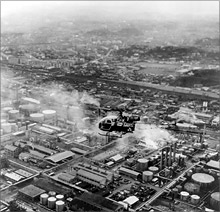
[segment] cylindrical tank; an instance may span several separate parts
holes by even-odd
[[[214,177],[208,174],[204,173],[196,173],[192,175],[192,180],[196,183],[203,187],[206,187],[213,183],[215,181]]]
[[[53,209],[55,208],[56,198],[54,197],[49,197],[48,200],[48,208]]]
[[[56,192],[54,191],[49,191],[49,193],[48,193],[50,197],[56,197]]]
[[[177,185],[176,188],[177,188],[179,193],[182,191],[182,186],[181,185]]]
[[[216,193],[212,193],[210,199],[210,204],[213,209],[219,211],[220,207],[220,192],[214,192]]]
[[[3,109],[2,107],[2,112],[7,113],[12,110],[14,109],[11,107],[4,107]]]
[[[152,166],[148,168],[149,170],[149,171],[153,172],[153,174],[157,173],[159,170],[159,168],[154,166]]]
[[[42,113],[44,114],[44,118],[45,120],[49,120],[55,118],[56,116],[56,111],[54,110],[43,110]]]
[[[56,202],[56,212],[62,212],[64,209],[64,201],[60,200]]]
[[[17,120],[19,117],[19,110],[10,110],[9,112],[8,110],[9,118],[10,119],[12,119]]]
[[[178,189],[177,188],[173,188],[172,191],[174,195],[174,198],[176,198],[178,194]]]
[[[184,185],[184,189],[188,192],[192,194],[199,194],[200,190],[200,188],[199,184],[191,183],[192,182],[188,182]]]
[[[9,123],[2,123],[1,126],[2,130],[3,128],[3,133],[6,134],[11,133],[11,124]]]
[[[194,171],[190,170],[187,172],[187,176],[190,177],[192,176],[193,172]]]
[[[166,178],[167,177],[170,175],[170,169],[169,168],[165,168],[164,173]]]
[[[137,168],[139,171],[143,171],[147,169],[148,167],[148,160],[143,158],[142,159],[138,159],[137,162]]]
[[[30,118],[32,121],[39,122],[43,122],[44,120],[44,114],[40,113],[32,113],[31,115],[30,113]]]
[[[14,132],[18,131],[18,127],[16,123],[11,123],[11,131]]]
[[[195,205],[197,205],[200,201],[200,197],[197,195],[191,195],[191,203]]]
[[[144,171],[142,177],[142,178],[144,182],[148,182],[152,180],[153,176],[153,172],[149,171]]]
[[[189,197],[189,193],[185,191],[181,191],[183,192],[180,192],[180,196],[181,200],[186,201],[187,201]]]
[[[43,205],[47,205],[47,203],[49,196],[48,194],[44,193],[45,194],[41,194],[40,197],[40,203]]]
[[[59,200],[64,200],[64,195],[60,194],[56,195],[57,202]]]
[[[176,151],[180,154],[184,153],[185,150],[182,148],[180,148]]]

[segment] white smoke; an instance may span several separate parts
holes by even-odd
[[[118,139],[118,143],[117,148],[121,150],[128,148],[129,148],[130,145],[139,144],[144,148],[153,149],[157,149],[173,141],[175,139],[174,138],[167,130],[159,128],[158,126],[154,125],[140,124],[136,124],[136,128],[133,134],[127,134],[123,135],[123,137]]]

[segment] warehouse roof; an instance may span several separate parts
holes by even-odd
[[[206,164],[209,168],[210,167],[214,169],[220,170],[220,162],[218,161],[211,160]]]
[[[111,159],[116,162],[124,158],[119,154],[116,155],[110,158]]]
[[[6,173],[5,176],[13,180],[14,181],[18,182],[19,181],[24,178],[24,177],[20,175],[13,172],[9,172],[11,173]]]
[[[55,163],[57,163],[63,160],[74,156],[75,154],[73,152],[69,151],[63,151],[65,152],[61,152],[48,157],[46,159],[51,161]]]
[[[67,173],[61,173],[60,175],[59,173],[58,179],[68,182],[73,181],[71,180],[75,179],[75,176],[72,175]]]
[[[97,173],[97,174],[91,171],[91,172],[86,170],[80,169],[79,171],[78,169],[77,175],[80,175],[84,177],[88,178],[97,182],[101,182],[106,180],[106,178],[101,176]]]
[[[34,198],[42,194],[43,193],[47,192],[46,191],[37,187],[33,185],[29,185],[19,190],[20,193],[25,194],[25,195],[30,197],[33,198]]]
[[[44,158],[48,156],[46,155],[34,150],[29,150],[31,155],[35,156],[39,158]]]
[[[26,171],[22,169],[19,169],[14,172],[16,173],[27,178],[33,175],[33,174]]]
[[[140,173],[132,170],[131,169],[123,168],[125,167],[120,167],[119,171],[125,172],[132,175],[136,176],[140,175]]]
[[[130,206],[134,204],[140,200],[135,196],[131,196],[127,198],[122,202],[128,203],[129,206],[130,204]]]
[[[4,148],[11,151],[14,151],[18,148],[16,146],[10,145],[6,145]]]

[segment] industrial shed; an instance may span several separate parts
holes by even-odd
[[[208,166],[210,168],[211,168],[215,169],[220,170],[220,161],[217,161],[211,160],[205,165]]]
[[[73,181],[75,178],[76,177],[72,175],[67,173],[62,173],[60,174],[59,174],[58,178],[57,176],[58,179],[68,183],[74,182]]]
[[[123,168],[125,167],[120,167],[119,172],[120,174],[130,177],[134,179],[138,179],[136,178],[140,177],[140,173],[132,170],[131,169]]]
[[[71,151],[63,151],[65,152],[61,152],[53,155],[46,158],[47,160],[52,162],[55,163],[60,163],[64,160],[69,159],[74,159],[72,158],[76,155]]]
[[[122,202],[126,203],[130,206],[131,206],[138,202],[140,200],[135,196],[131,196],[127,198]]]
[[[33,185],[29,185],[19,190],[19,195],[23,197],[23,198],[27,198],[33,200],[39,198],[40,195],[46,192],[46,191]]]

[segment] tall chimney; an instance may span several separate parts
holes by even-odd
[[[170,147],[166,147],[165,159],[165,163],[164,166],[166,167],[167,166],[168,158],[168,148]]]
[[[172,145],[171,143],[169,150],[169,158],[168,165],[171,166],[172,162]]]
[[[164,169],[163,168],[163,151],[164,149],[161,150],[161,155],[160,166],[160,170]]]
[[[177,143],[175,141],[173,149],[173,162],[175,162],[176,150]]]

